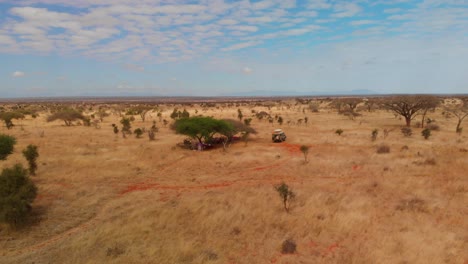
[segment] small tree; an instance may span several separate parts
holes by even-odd
[[[0,134],[0,160],[5,160],[9,155],[13,153],[14,147],[14,146],[16,143],[16,139],[12,136],[7,135],[3,134]]]
[[[23,223],[31,209],[31,205],[37,194],[37,188],[27,175],[27,171],[20,165],[18,164],[13,167],[4,169],[0,175],[0,222],[5,222],[11,225],[15,226],[20,223]]]
[[[284,182],[280,184],[275,186],[275,190],[277,191],[281,198],[283,202],[284,208],[286,212],[289,212],[290,205],[291,199],[292,199],[296,196],[295,195],[288,185],[287,186]]]
[[[457,125],[455,131],[461,135],[462,129],[461,125],[463,121],[468,115],[468,101],[464,102],[464,103],[448,107],[445,108],[446,111],[454,115],[458,119],[457,121]]]
[[[36,146],[31,144],[29,145],[28,145],[26,149],[22,152],[24,157],[25,157],[28,162],[29,166],[29,171],[30,175],[35,175],[35,173],[37,169],[37,163],[36,161],[39,156],[38,149],[37,151],[38,147]]]
[[[238,117],[239,121],[242,121],[243,117],[243,115],[241,109],[236,110],[238,111]]]
[[[282,117],[280,116],[279,116],[277,121],[280,126],[282,125],[284,121]]]
[[[300,151],[303,153],[304,157],[304,162],[307,163],[308,161],[307,157],[308,155],[309,150],[309,146],[303,145],[300,147]]]

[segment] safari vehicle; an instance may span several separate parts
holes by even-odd
[[[286,140],[286,136],[284,132],[283,133],[282,129],[275,129],[272,134],[272,141],[275,142],[282,142]]]

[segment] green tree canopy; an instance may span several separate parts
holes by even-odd
[[[176,133],[186,135],[194,139],[197,139],[200,143],[210,141],[211,138],[217,133],[228,136],[232,134],[235,130],[232,124],[226,121],[222,120],[218,120],[211,117],[191,117],[187,118],[183,118],[179,119],[174,123],[173,128],[176,132]]]

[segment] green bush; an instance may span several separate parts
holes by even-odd
[[[37,150],[38,148],[37,146],[33,145],[29,144],[26,149],[22,152],[24,157],[25,157],[28,162],[29,166],[29,171],[30,175],[35,175],[35,173],[37,169],[37,163],[36,161],[39,156],[39,154]]]
[[[16,139],[12,136],[7,135],[3,134],[0,134],[0,160],[4,160],[8,157],[7,156],[13,153],[14,146],[16,143]]]
[[[4,222],[14,226],[25,221],[31,209],[31,205],[37,194],[37,188],[27,175],[27,170],[23,168],[19,163],[13,167],[4,169],[0,175],[0,222]]]
[[[425,128],[421,133],[423,137],[427,140],[431,135],[431,130],[429,128]]]

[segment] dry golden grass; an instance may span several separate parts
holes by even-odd
[[[232,145],[225,154],[221,148],[200,153],[173,147],[184,138],[159,123],[155,141],[113,135],[111,123],[118,124],[119,116],[106,117],[100,129],[80,126],[66,127],[59,122],[45,123],[45,113],[37,119],[28,118],[19,122],[13,130],[2,128],[0,132],[14,135],[18,141],[14,154],[0,164],[4,168],[18,162],[26,164],[20,152],[29,144],[39,145],[39,167],[34,180],[39,188],[39,195],[33,206],[33,215],[29,226],[17,231],[0,225],[0,263],[296,263],[468,263],[468,209],[467,205],[468,169],[467,136],[454,134],[455,120],[445,120],[439,111],[431,114],[441,129],[426,141],[415,127],[413,137],[404,138],[398,129],[405,123],[384,111],[367,113],[353,121],[328,109],[305,114],[295,109],[283,110],[273,107],[270,112],[294,121],[308,115],[309,125],[282,125],[289,139],[279,144],[271,143],[270,132],[278,126],[254,119],[251,125],[260,132],[246,146],[240,142]],[[272,186],[285,181],[296,194],[289,214],[284,211],[280,198]],[[221,111],[214,109],[199,113],[219,118],[237,118],[237,107]],[[297,254],[281,255],[281,244],[290,238],[297,244]],[[151,126],[151,119],[159,120],[153,112],[143,124],[137,116],[132,128]],[[304,163],[300,145],[309,145],[309,163]],[[378,154],[375,149],[383,142],[390,147],[390,153]],[[371,131],[377,127],[380,132],[378,140],[371,142]],[[382,138],[383,128],[394,129],[386,139]],[[172,108],[168,107],[163,114],[168,121]],[[244,117],[250,115],[250,107],[243,106]],[[345,131],[340,137],[334,133],[339,127]],[[254,107],[259,111],[269,111],[264,107]],[[193,115],[194,107],[186,109]]]

